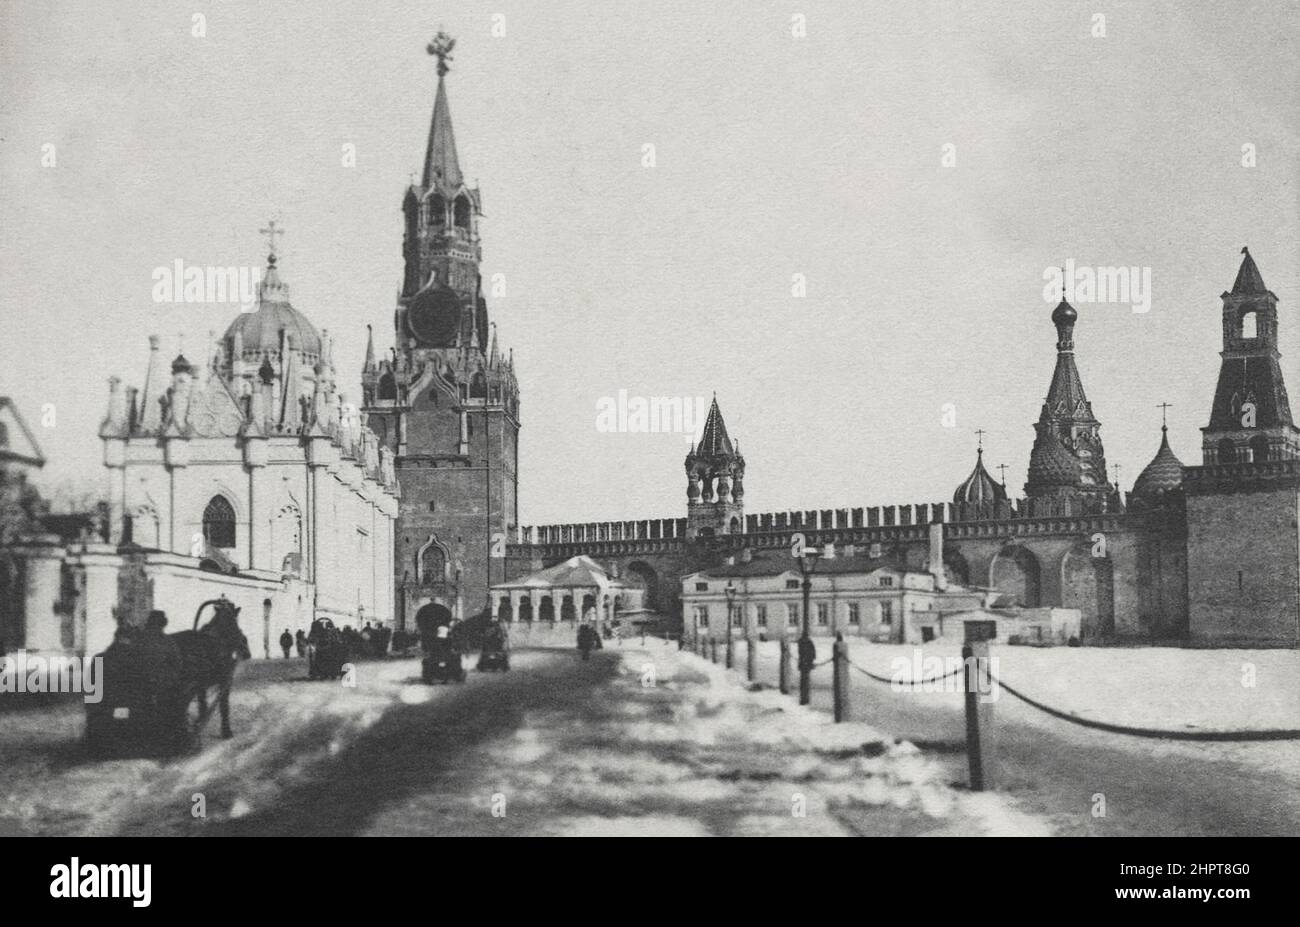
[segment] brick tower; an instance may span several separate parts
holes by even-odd
[[[468,186],[460,168],[445,82],[454,41],[440,32],[427,49],[437,59],[438,83],[420,183],[409,186],[403,199],[405,271],[395,314],[395,347],[390,357],[377,361],[371,339],[363,371],[364,412],[373,431],[393,450],[402,499],[396,535],[396,572],[399,624],[409,628],[422,608],[440,617],[473,615],[487,604],[489,583],[503,579],[504,545],[517,523],[519,391],[512,358],[501,354],[480,285],[480,192]]]
[[[1294,424],[1279,362],[1277,296],[1268,290],[1252,257],[1246,249],[1232,290],[1222,294],[1223,345],[1221,367],[1209,423],[1203,430],[1203,466],[1185,468],[1183,485],[1187,498],[1189,617],[1192,636],[1223,639],[1252,637],[1294,643],[1300,640],[1300,433]]]
[[[714,395],[698,445],[693,445],[685,460],[685,467],[688,478],[688,506],[687,529],[688,537],[744,533],[743,483],[745,462],[729,435]]]

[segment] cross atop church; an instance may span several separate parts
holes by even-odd
[[[438,58],[437,70],[440,78],[449,71],[448,62],[453,60],[451,54],[455,46],[456,39],[450,37],[440,29],[432,41],[427,45],[427,53]]]
[[[996,467],[1000,472],[1002,485],[1005,486],[1006,484],[1006,478],[1005,474],[1008,467],[1004,462]]]
[[[272,219],[268,221],[268,227],[258,231],[268,237],[270,261],[274,263],[277,253],[277,248],[275,236],[284,234],[284,230],[278,227],[276,220]]]
[[[1172,407],[1170,403],[1164,402],[1156,406],[1162,409],[1162,428],[1167,428],[1167,409]]]
[[[978,435],[978,450],[982,452],[982,443],[984,435],[988,433],[984,429],[980,428],[981,429],[976,429],[974,433]]]

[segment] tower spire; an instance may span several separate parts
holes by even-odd
[[[427,189],[438,185],[451,192],[462,185],[463,179],[459,165],[448,100],[444,80],[456,41],[440,31],[427,46],[428,53],[438,59],[438,83],[421,185]]]

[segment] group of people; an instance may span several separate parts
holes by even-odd
[[[392,630],[384,626],[382,622],[376,623],[366,622],[362,629],[358,631],[349,625],[343,627],[341,631],[342,641],[350,655],[383,658],[388,652],[393,636]],[[306,657],[310,638],[301,628],[294,634],[286,627],[278,640],[285,659],[289,659],[296,651],[297,657]]]

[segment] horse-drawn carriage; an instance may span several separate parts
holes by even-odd
[[[250,658],[246,637],[239,631],[237,619],[240,609],[223,597],[202,603],[195,614],[193,629],[172,634],[162,632],[167,620],[161,611],[153,611],[143,627],[121,627],[112,644],[96,658],[101,659],[102,699],[86,705],[86,745],[91,752],[100,755],[177,753],[192,745],[211,715],[209,695],[215,694],[216,706],[220,708],[222,737],[232,737],[229,721],[229,692],[237,660]],[[205,608],[211,606],[214,612],[207,624],[198,627]]]
[[[422,679],[425,683],[444,682],[465,682],[466,674],[462,660],[463,647],[462,636],[449,614],[439,617],[423,617],[417,614],[417,622],[420,634],[421,645],[425,655],[422,661]]]
[[[308,674],[310,679],[336,679],[341,676],[348,657],[347,648],[341,631],[327,618],[318,618],[312,622],[308,638]]]

